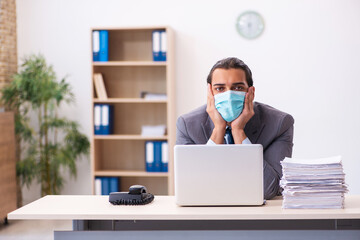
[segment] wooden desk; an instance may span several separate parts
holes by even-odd
[[[315,234],[316,239],[327,239],[336,236],[349,239],[360,239],[360,196],[346,196],[344,209],[281,209],[282,199],[269,200],[265,206],[251,207],[178,207],[173,196],[156,196],[154,201],[150,204],[142,206],[116,206],[109,204],[107,196],[47,196],[12,212],[8,215],[8,219],[52,219],[73,220],[73,232],[55,232],[56,239],[64,239],[63,237],[76,236],[89,233],[84,231],[90,231],[91,235],[83,235],[79,238],[69,238],[75,239],[99,237],[96,232],[102,236],[107,236],[112,239],[110,235],[127,234],[141,235],[140,240],[144,237],[148,239],[151,234],[155,234],[153,240],[166,233],[170,238],[181,239],[184,233],[204,233],[207,239],[217,236],[217,234],[226,233],[226,237],[230,233],[237,237],[245,233],[245,236],[263,234],[267,239],[279,239],[279,236],[286,236],[282,231],[278,237],[275,230],[290,230],[292,237],[300,231],[303,239],[308,233],[312,237],[313,231],[322,232],[322,236]],[[216,235],[213,230],[219,231]],[[156,233],[161,234],[157,237]]]

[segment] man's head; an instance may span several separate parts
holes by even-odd
[[[212,68],[207,78],[207,82],[212,85],[213,94],[216,95],[216,94],[230,90],[241,91],[247,92],[249,87],[253,86],[252,74],[250,69],[244,62],[239,59],[234,57],[229,57],[231,58],[226,58],[218,61]]]

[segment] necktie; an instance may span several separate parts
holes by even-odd
[[[231,129],[232,128],[228,127],[227,126],[225,134],[224,139],[225,144],[234,144],[233,135],[232,137]]]

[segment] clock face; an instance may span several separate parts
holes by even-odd
[[[237,19],[236,23],[236,27],[240,35],[248,39],[253,39],[259,37],[262,33],[264,29],[264,23],[263,19],[257,12],[251,11],[247,11],[240,15]]]

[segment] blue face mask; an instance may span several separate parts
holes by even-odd
[[[214,95],[215,102],[215,106],[218,111],[222,117],[226,122],[231,122],[237,118],[241,113],[242,112],[245,99],[246,92],[234,91],[230,90],[223,93],[218,94]]]

